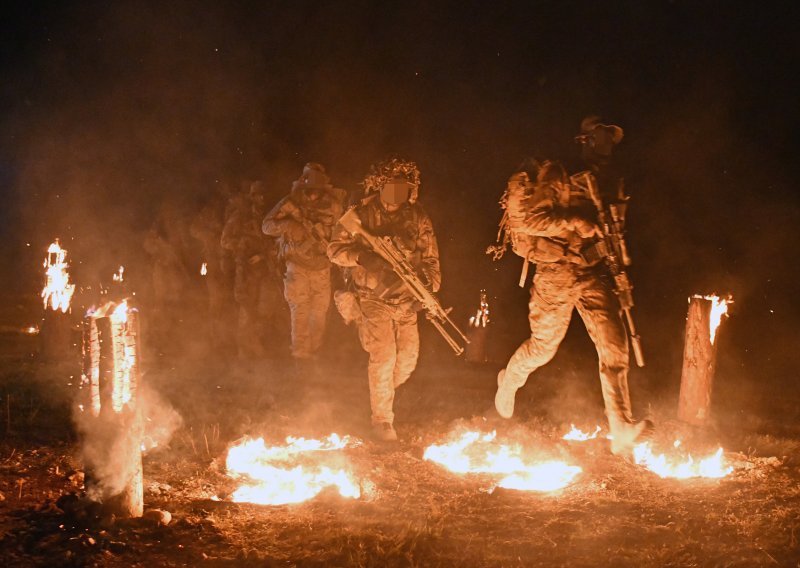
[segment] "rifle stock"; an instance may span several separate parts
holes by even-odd
[[[372,250],[387,262],[398,277],[402,280],[414,299],[420,303],[427,314],[427,318],[442,336],[457,356],[465,351],[456,338],[451,335],[446,326],[452,329],[466,344],[470,341],[452,320],[449,315],[449,310],[444,309],[431,291],[427,288],[403,253],[394,245],[389,237],[380,237],[373,235],[364,228],[354,208],[350,208],[338,222],[352,235],[361,237]]]

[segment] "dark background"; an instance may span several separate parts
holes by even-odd
[[[1,283],[10,300],[39,290],[45,245],[60,235],[74,262],[73,280],[83,285],[105,279],[122,263],[134,286],[147,280],[141,239],[162,202],[172,200],[191,217],[221,179],[264,178],[274,202],[284,194],[307,160],[326,163],[336,185],[355,191],[371,163],[395,152],[417,161],[422,172],[421,200],[436,224],[443,261],[445,304],[454,305],[460,322],[477,306],[479,288],[489,289],[498,359],[506,358],[526,334],[526,292],[515,287],[521,262],[511,254],[494,265],[483,252],[494,240],[505,179],[527,155],[568,158],[576,152],[572,138],[586,114],[600,114],[626,130],[619,149],[632,199],[628,222],[637,317],[649,362],[632,379],[657,391],[674,389],[679,373],[687,295],[695,293],[732,293],[735,311],[721,339],[719,383],[739,392],[743,400],[784,400],[796,390],[798,330],[797,239],[800,205],[797,195],[798,69],[795,21],[789,3],[659,2],[199,2],[36,2],[4,8],[0,24],[0,189]],[[586,333],[573,330],[553,369],[577,365],[592,381],[596,362]]]

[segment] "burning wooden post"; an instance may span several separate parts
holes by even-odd
[[[469,341],[466,347],[465,360],[471,363],[486,363],[488,359],[487,340],[488,336],[489,310],[487,295],[485,290],[480,290],[480,306],[477,311],[476,315],[470,317],[470,325],[467,333]]]
[[[40,338],[42,355],[47,359],[56,360],[62,360],[66,358],[70,349],[70,303],[75,290],[75,285],[71,284],[66,259],[67,251],[60,246],[59,238],[49,245],[43,265],[45,269],[45,284],[40,295],[43,299],[44,309]]]
[[[697,425],[704,425],[709,417],[712,390],[715,371],[717,346],[715,342],[722,316],[727,314],[728,305],[733,301],[715,296],[704,296],[696,295],[689,298],[682,372],[678,411],[678,419]]]
[[[140,348],[138,311],[124,301],[120,303],[109,302],[101,308],[88,313],[83,320],[83,371],[82,386],[88,388],[88,408],[80,407],[86,416],[82,423],[84,454],[86,462],[86,485],[88,497],[102,503],[105,511],[119,517],[141,517],[143,512],[142,450],[143,424],[136,393],[140,386]]]

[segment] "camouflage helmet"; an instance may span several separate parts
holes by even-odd
[[[590,115],[583,119],[580,127],[581,133],[575,137],[576,141],[583,143],[593,136],[596,130],[600,129],[606,132],[609,136],[614,145],[619,144],[622,140],[624,136],[624,132],[622,128],[616,125],[610,124],[605,124],[602,118],[596,115]]]
[[[420,181],[420,172],[415,162],[400,158],[394,157],[382,161],[372,165],[369,172],[363,182],[364,189],[366,195],[379,192],[386,183],[396,178],[401,177],[407,180],[411,186],[408,202],[413,203],[417,200]]]

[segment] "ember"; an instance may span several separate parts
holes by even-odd
[[[510,489],[544,491],[551,491],[567,487],[581,471],[580,467],[570,465],[561,461],[528,462],[524,456],[525,452],[519,444],[501,444],[496,441],[496,432],[485,434],[474,431],[467,431],[457,441],[447,444],[429,446],[424,453],[424,459],[435,462],[456,473],[482,473],[503,476],[496,486]]]
[[[235,479],[242,479],[244,484],[232,494],[232,501],[269,505],[277,505],[302,502],[314,497],[327,487],[335,487],[342,497],[357,498],[361,496],[360,487],[349,468],[336,468],[323,462],[323,454],[359,444],[346,436],[342,437],[333,433],[327,438],[322,440],[287,437],[285,445],[268,447],[263,438],[246,439],[229,449],[226,464],[229,475]]]
[[[60,246],[58,238],[48,248],[48,254],[43,265],[46,270],[46,282],[41,294],[45,309],[49,306],[52,310],[66,313],[69,308],[71,299],[75,289],[75,285],[69,282],[68,265],[66,261],[67,251]]]
[[[690,454],[684,458],[677,457],[673,458],[668,457],[664,454],[655,454],[650,446],[649,441],[636,446],[633,451],[635,462],[645,467],[663,478],[670,478],[685,479],[697,477],[712,478],[722,478],[733,472],[733,467],[724,466],[723,451],[721,447],[712,455],[696,462]],[[680,446],[680,440],[674,443],[676,448]]]

